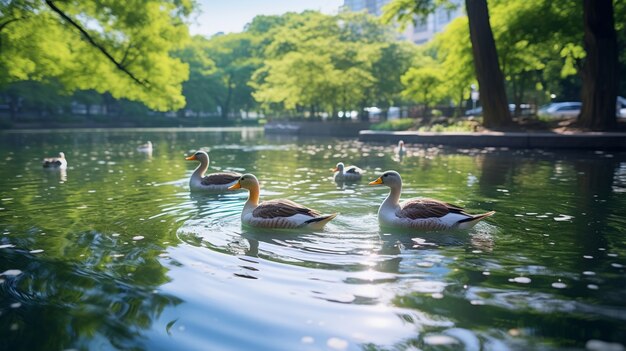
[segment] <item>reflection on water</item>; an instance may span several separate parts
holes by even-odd
[[[258,129],[146,130],[121,130],[3,133],[0,143],[0,331],[0,350],[124,349],[179,350],[231,349],[236,350],[436,350],[576,349],[624,346],[626,338],[626,285],[624,281],[626,159],[624,153],[590,152],[577,153],[490,149],[448,149],[407,145],[407,151],[400,160],[393,145],[364,144],[351,140],[280,137],[265,138]],[[225,169],[255,173],[261,182],[261,199],[286,198],[338,216],[319,232],[290,232],[242,227],[239,216],[248,193],[189,194],[188,178],[196,165],[185,162],[184,155],[201,147],[211,152],[210,172]],[[395,169],[404,176],[404,197],[427,196],[462,205],[472,211],[497,210],[497,214],[468,232],[414,233],[379,228],[375,212],[386,194],[365,185],[386,169]],[[367,170],[361,182],[337,184],[328,170],[340,160]],[[40,157],[64,149],[70,166],[66,172],[41,170]],[[147,139],[154,144],[150,154],[135,149]]]

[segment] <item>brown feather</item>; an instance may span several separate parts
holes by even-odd
[[[455,213],[466,214],[461,207],[446,203],[438,200],[426,198],[421,198],[417,199],[409,199],[400,204],[401,208],[398,214],[399,217],[414,219],[435,218],[439,218],[451,213]]]
[[[206,176],[202,179],[202,185],[221,185],[230,183],[238,180],[241,176],[241,174],[234,172],[224,172],[220,173],[213,173]]]
[[[298,214],[308,215],[313,217],[321,215],[318,211],[308,208],[286,199],[280,199],[276,200],[272,200],[261,203],[253,212],[254,217],[266,218],[289,217]]]

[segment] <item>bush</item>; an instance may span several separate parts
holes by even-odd
[[[420,127],[417,131],[424,132],[472,132],[476,131],[480,124],[477,121],[461,120],[448,124],[436,124],[425,126]]]
[[[371,130],[390,131],[405,131],[415,126],[415,120],[407,118],[403,118],[399,119],[391,120],[371,125]]]

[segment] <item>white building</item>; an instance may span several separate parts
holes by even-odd
[[[411,41],[418,44],[424,43],[432,39],[435,34],[443,30],[444,27],[454,19],[465,14],[464,12],[461,0],[453,0],[452,2],[457,4],[456,8],[451,10],[440,8],[436,9],[435,12],[429,15],[424,19],[417,19],[415,25],[409,24],[406,28],[400,35],[402,39]],[[378,16],[382,15],[382,8],[392,0],[344,0],[344,8],[355,12],[364,10],[373,15]]]

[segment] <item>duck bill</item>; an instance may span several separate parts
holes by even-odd
[[[331,168],[330,170],[331,172],[335,172],[339,170],[338,168]]]
[[[237,182],[237,183],[227,188],[229,190],[233,190],[240,189],[241,187],[240,182]]]
[[[383,183],[382,178],[381,177],[377,178],[377,179],[373,181],[368,183],[370,185],[379,185]]]
[[[185,159],[191,161],[191,160],[195,160],[197,159],[195,155],[195,154],[188,157],[185,157]]]

